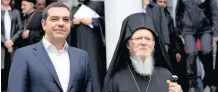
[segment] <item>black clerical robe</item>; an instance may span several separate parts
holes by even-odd
[[[155,67],[154,70],[154,71],[151,77],[148,76],[142,76],[133,71],[132,72],[133,76],[134,76],[137,83],[137,85],[136,86],[136,84],[133,77],[132,77],[131,73],[128,68],[129,67],[127,67],[123,69],[119,71],[118,71],[112,79],[110,86],[112,87],[105,92],[110,92],[108,91],[115,92],[139,92],[139,91],[137,87],[138,84],[138,88],[139,87],[141,92],[146,92],[147,89],[149,90],[147,92],[168,92],[168,85],[166,81],[171,79],[172,74],[167,69],[159,67]],[[131,70],[133,70],[132,67]],[[150,84],[149,81],[149,79],[150,80]],[[151,78],[151,81],[150,79]]]
[[[104,28],[105,30],[104,23],[104,2],[98,1],[90,1],[86,6],[88,7],[97,13],[101,17],[97,18],[92,18],[92,22],[93,28],[89,27],[89,26],[84,24],[74,25],[72,28],[71,34],[69,38],[71,38],[71,41],[69,42],[71,45],[86,51],[88,52],[89,58],[91,63],[91,67],[93,79],[93,86],[94,92],[100,92],[103,86],[104,78],[104,77],[106,73],[106,53],[104,33]],[[73,16],[74,14],[78,8],[73,8],[71,12]]]
[[[126,45],[128,41],[132,36],[138,29],[146,29],[150,31],[153,35],[155,43],[154,51],[153,55],[155,63],[154,66],[155,66],[147,92],[168,92],[168,86],[166,82],[168,80],[170,80],[172,75],[171,72],[173,73],[172,67],[168,57],[161,38],[160,38],[159,34],[155,29],[155,27],[151,17],[144,13],[135,13],[125,18],[123,22],[120,34],[120,37],[117,45],[112,59],[106,75],[105,78],[103,90],[102,92],[140,92],[137,87],[133,77],[132,77],[131,73],[128,69],[127,64],[126,66],[125,61],[130,61],[129,57],[130,55],[129,50]],[[147,89],[147,86],[149,81],[148,77],[141,77],[136,74],[132,74],[135,76],[137,84],[139,85],[139,89],[143,92]],[[164,67],[165,68],[160,68],[160,67]]]

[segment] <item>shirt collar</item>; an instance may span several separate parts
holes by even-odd
[[[13,9],[9,6],[8,8],[2,8],[1,6],[1,10],[6,10],[4,11],[8,10],[12,10]]]
[[[46,50],[50,50],[48,49],[53,48],[58,49],[53,45],[48,41],[48,40],[43,37],[42,42]],[[68,44],[65,40],[64,46],[61,51],[64,51],[62,50],[68,51],[69,44],[68,46]]]

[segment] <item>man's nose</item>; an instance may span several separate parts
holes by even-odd
[[[140,42],[141,45],[146,45],[147,43],[147,41],[144,37]]]
[[[64,26],[64,22],[63,19],[60,19],[58,22],[58,26],[64,27],[62,26]]]

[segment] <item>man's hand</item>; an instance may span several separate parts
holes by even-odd
[[[214,39],[217,43],[218,41],[218,36],[214,37]]]
[[[9,47],[11,48],[8,48],[8,52],[11,53],[13,52],[13,47]]]
[[[169,92],[183,92],[181,86],[179,84],[172,82],[169,80],[167,80],[167,83],[169,87]]]
[[[12,40],[7,40],[4,44],[5,47],[8,48],[12,47],[14,43],[13,42]]]
[[[29,37],[29,30],[25,30],[22,34],[22,38],[25,39]]]
[[[181,58],[181,54],[180,53],[176,53],[176,58],[177,62],[180,62]]]
[[[167,52],[168,52],[169,47],[167,46],[169,45],[164,45]]]
[[[81,21],[82,23],[87,25],[92,24],[92,19],[90,18],[83,18]]]
[[[72,20],[73,24],[76,24],[77,25],[81,23],[81,19],[77,18],[73,18]]]

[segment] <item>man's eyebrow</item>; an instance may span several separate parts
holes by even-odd
[[[64,16],[61,18],[71,18],[68,16]]]
[[[62,16],[64,17],[56,16],[52,16],[50,17],[55,17],[66,18],[71,18],[68,16]]]
[[[50,16],[50,18],[58,17],[60,16]]]

